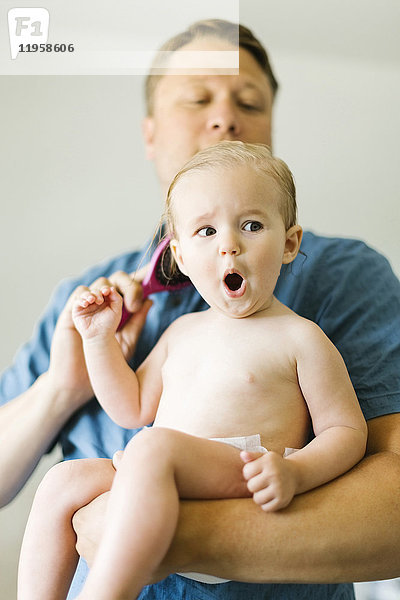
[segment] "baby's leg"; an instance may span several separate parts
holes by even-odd
[[[179,508],[179,498],[218,498],[250,496],[242,473],[243,463],[238,449],[223,443],[192,436],[173,430],[155,427],[143,431],[134,437],[128,445],[116,474],[109,501],[105,529],[94,564],[79,600],[111,600],[134,599],[148,582],[168,550],[176,528]]]
[[[78,557],[75,547],[76,539],[71,520],[76,511],[104,492],[110,489],[115,472],[110,460],[100,459],[83,459],[61,463],[52,468],[45,476],[36,493],[25,532],[21,551],[18,578],[18,600],[65,600],[77,563]]]

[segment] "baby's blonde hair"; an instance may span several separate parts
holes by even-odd
[[[174,191],[179,181],[187,174],[196,171],[218,168],[235,168],[245,165],[253,169],[257,173],[269,176],[277,185],[280,195],[280,201],[279,206],[286,230],[297,223],[296,191],[292,173],[284,161],[273,156],[269,146],[262,144],[253,144],[236,141],[223,141],[198,152],[177,174],[170,185],[167,195],[165,209],[165,218],[170,234],[176,237],[175,221],[173,211],[173,201]]]

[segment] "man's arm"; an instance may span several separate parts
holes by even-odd
[[[61,313],[55,329],[50,356],[50,366],[27,390],[12,400],[0,407],[0,437],[1,441],[0,466],[0,506],[5,505],[15,496],[25,483],[41,458],[51,445],[60,430],[73,413],[91,398],[92,393],[85,366],[80,336],[73,326],[70,311],[71,298]]]
[[[16,371],[13,375],[14,382],[21,386],[26,385],[27,389],[0,407],[0,507],[8,503],[21,490],[43,455],[49,448],[69,418],[93,396],[84,361],[81,339],[73,324],[71,317],[71,308],[73,295],[71,295],[60,315],[53,336],[52,331],[47,333],[48,341],[39,340],[32,348],[23,372]],[[145,321],[146,311],[138,310],[119,333],[118,338],[125,356],[131,355]],[[131,305],[137,298],[138,307],[141,303],[141,285],[128,280],[131,290]],[[51,338],[50,366],[36,379],[34,371],[49,361],[49,347]],[[36,359],[36,354],[41,356],[41,364],[27,374]],[[121,280],[121,273],[116,273],[114,279]],[[123,281],[119,288],[124,290]],[[109,280],[101,279],[102,283]],[[51,320],[50,316],[44,323]],[[17,382],[18,376],[22,383]],[[60,296],[64,295],[61,289]]]
[[[400,414],[381,416],[369,422],[368,456],[349,472],[330,483],[294,498],[288,508],[274,513],[265,513],[250,499],[182,502],[179,523],[175,538],[158,574],[160,579],[172,572],[203,572],[230,579],[255,582],[304,583],[361,581],[397,577],[400,573],[400,513],[398,506],[400,487]],[[77,513],[73,521],[78,535],[78,550],[91,564],[98,541],[107,498],[107,493]]]
[[[259,582],[343,582],[391,578],[400,575],[400,513],[399,509],[400,475],[400,413],[376,418],[369,422],[370,438],[367,457],[350,472],[328,484],[295,498],[288,508],[281,512],[265,514],[247,500],[231,500],[212,503],[183,504],[178,534],[167,558],[167,567],[206,572],[224,577]]]
[[[1,442],[0,463],[0,507],[6,505],[20,490],[28,479],[43,455],[49,448],[60,430],[72,413],[71,409],[73,405],[67,395],[52,388],[46,372],[24,393],[0,408],[0,438]]]

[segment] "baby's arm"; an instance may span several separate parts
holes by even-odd
[[[273,511],[288,506],[294,495],[302,493],[321,485],[339,476],[354,466],[365,454],[367,435],[367,427],[342,357],[318,326],[310,322],[303,322],[298,331],[299,336],[294,345],[298,348],[296,352],[298,381],[309,410],[314,432],[316,437],[302,449],[284,458],[273,452],[259,456],[245,452],[240,453],[245,464],[243,472],[255,502],[267,511]]]
[[[165,358],[166,346],[161,339],[146,360],[147,368],[141,371],[147,375],[140,382],[137,376],[127,363],[115,335],[120,322],[123,299],[114,288],[105,286],[101,289],[83,293],[74,303],[72,313],[74,323],[82,338],[85,359],[89,376],[95,395],[106,412],[116,423],[126,428],[133,428],[148,424],[154,419],[161,391],[161,366]]]

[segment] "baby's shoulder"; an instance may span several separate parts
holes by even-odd
[[[316,352],[325,348],[334,346],[322,329],[315,322],[294,313],[288,317],[286,331],[289,338],[293,345],[293,347],[298,355],[302,354],[303,355],[311,351]]]
[[[303,344],[308,342],[313,343],[326,337],[321,328],[313,321],[299,315],[291,309],[281,303],[277,303],[274,318],[276,326],[284,337],[289,339],[293,342],[298,341]]]
[[[188,313],[183,315],[179,317],[170,324],[166,332],[169,335],[176,335],[183,331],[187,331],[192,328],[203,322],[206,316],[205,313],[208,311],[202,311],[200,312]]]

